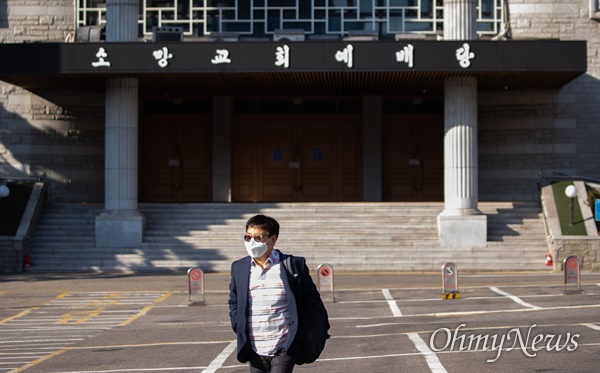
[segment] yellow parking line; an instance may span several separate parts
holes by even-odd
[[[35,306],[23,311],[16,315],[0,320],[0,325],[4,324],[11,321],[24,316],[36,310],[45,305],[50,303],[56,299],[61,299],[70,293],[62,293],[52,300],[45,303],[39,306]]]
[[[17,373],[25,371],[25,370],[30,368],[47,360],[59,355],[72,349],[72,347],[67,347],[53,353],[40,358],[25,365],[19,368],[10,371],[7,373]]]
[[[6,318],[2,320],[0,320],[0,325],[4,324],[8,322],[26,315],[31,312],[41,307],[39,306],[35,306],[37,307],[32,307],[26,310],[25,310],[14,316]]]
[[[125,326],[136,320],[141,317],[148,313],[151,309],[159,303],[163,301],[174,293],[175,292],[171,291],[156,300],[151,304],[145,307],[137,314],[133,316],[127,320],[117,325],[118,326],[120,327]]]
[[[115,298],[120,298],[120,294],[110,294],[100,299],[96,300],[92,302],[84,304],[78,306],[76,311],[66,313],[61,316],[61,320],[57,322],[57,324],[68,325],[68,324],[77,325],[86,322],[99,315],[109,307],[119,304],[119,300]]]
[[[159,342],[149,343],[133,344],[111,345],[103,345],[85,346],[73,347],[73,350],[85,350],[108,349],[114,349],[137,348],[148,347],[171,346],[178,346],[182,345],[186,346],[193,345],[206,345],[223,344],[227,344],[231,342],[231,340],[214,340],[210,341],[193,341],[171,342]]]

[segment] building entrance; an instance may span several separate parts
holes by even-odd
[[[362,199],[362,167],[361,118],[360,114],[335,113],[306,114],[302,113],[282,114],[236,114],[233,121],[233,141],[232,200],[237,201],[257,202],[276,201],[308,202],[313,201],[358,201]]]
[[[383,120],[383,200],[388,201],[443,201],[444,195],[443,174],[444,170],[443,149],[443,125],[444,121],[443,114],[415,113],[417,114],[385,114]]]
[[[207,114],[173,113],[163,113],[159,114],[146,114],[142,119],[140,143],[141,147],[140,158],[140,202],[210,202],[212,198],[212,131],[211,116]]]

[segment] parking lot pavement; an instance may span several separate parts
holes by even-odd
[[[334,294],[328,289],[321,289],[330,317],[332,336],[319,360],[313,364],[296,367],[295,371],[332,372],[461,372],[470,371],[493,372],[594,372],[600,364],[600,273],[582,273],[581,280],[583,292],[576,294],[564,294],[563,273],[466,273],[459,276],[460,299],[442,299],[442,275],[437,273],[358,273],[336,273]],[[225,273],[205,273],[205,306],[188,306],[188,282],[186,274],[154,275],[47,275],[26,274],[0,277],[0,372],[61,373],[86,372],[248,372],[248,367],[236,361],[234,336],[229,324],[227,300],[229,275]]]

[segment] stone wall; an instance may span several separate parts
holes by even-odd
[[[589,18],[589,0],[509,0],[510,20],[513,40],[532,39],[588,40],[588,72],[559,90],[529,91],[513,91],[510,86],[503,92],[481,93],[479,99],[479,132],[480,200],[525,200],[534,201],[538,199],[537,183],[542,176],[550,176],[555,173],[600,178],[600,171],[597,161],[600,157],[600,97],[600,22]]]
[[[49,187],[51,199],[55,201],[73,201],[102,202],[104,193],[104,93],[52,91],[32,93],[24,89],[0,81],[0,177],[42,177],[50,183]],[[48,1],[13,0],[0,2],[0,42],[11,43],[38,41],[63,42],[75,29],[74,0]]]
[[[0,274],[9,274],[22,272],[23,268],[23,242],[13,237],[0,236]]]
[[[0,43],[15,42],[64,41],[75,29],[74,6],[74,0],[5,0],[0,2]]]
[[[67,92],[47,92],[43,98],[11,85],[3,84],[0,93],[0,177],[41,177],[49,183],[50,196],[53,201],[103,202],[104,189],[104,95],[99,93]]]
[[[562,236],[554,239],[550,244],[551,250],[555,253],[554,258],[554,267],[557,271],[562,269],[563,260],[568,256],[577,256],[580,261],[580,268],[584,270],[591,270],[596,271],[600,270],[600,240],[596,237],[576,237]]]

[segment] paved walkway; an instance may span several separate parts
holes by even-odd
[[[321,358],[313,364],[297,367],[295,371],[332,372],[366,371],[373,372],[409,371],[414,372],[517,372],[546,370],[587,372],[596,370],[600,357],[600,273],[582,273],[583,294],[564,295],[563,273],[464,273],[459,278],[460,299],[441,300],[442,273],[335,273],[335,303],[330,290],[321,289],[330,317],[332,335]],[[0,372],[88,373],[141,372],[247,372],[248,368],[235,359],[235,337],[229,325],[227,299],[229,276],[225,273],[205,274],[206,306],[188,306],[188,278],[184,273],[175,275],[61,275],[27,274],[0,277]]]

